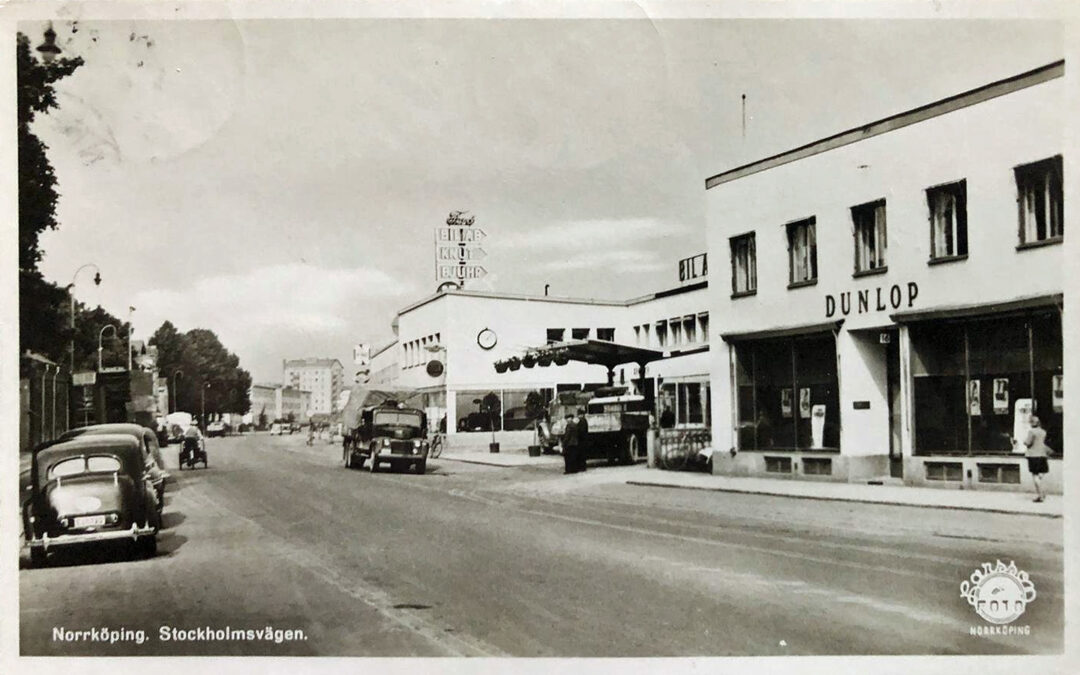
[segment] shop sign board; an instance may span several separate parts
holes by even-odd
[[[800,388],[799,393],[799,403],[800,419],[809,419],[811,416],[811,388]]]
[[[485,231],[475,225],[475,215],[469,215],[464,211],[452,211],[446,220],[446,226],[435,227],[435,257],[436,283],[459,282],[483,278],[487,274],[486,270],[479,262],[488,255],[480,244],[487,236]]]
[[[979,379],[974,379],[969,381],[969,385],[968,389],[969,395],[968,404],[970,416],[981,416],[981,384]]]
[[[812,442],[812,448],[823,448],[823,436],[826,413],[826,405],[822,404],[817,404],[812,406],[811,430]]]
[[[995,378],[993,381],[993,409],[995,414],[1000,415],[1007,415],[1009,411],[1009,382],[1008,378]]]
[[[86,372],[81,372],[73,373],[72,378],[72,386],[83,386],[94,385],[96,382],[96,377],[97,373],[93,371]]]
[[[783,418],[790,419],[793,414],[793,388],[781,388],[781,410]]]
[[[1061,413],[1063,410],[1063,374],[1055,374],[1052,378],[1052,405],[1054,413]]]
[[[854,291],[845,291],[835,294],[826,294],[825,299],[825,318],[847,315],[899,310],[901,307],[912,308],[919,293],[918,283],[909,281],[905,286],[895,284],[890,287],[879,287]]]
[[[706,277],[708,273],[707,253],[702,253],[695,256],[683,259],[679,261],[679,282],[685,282],[700,278]]]

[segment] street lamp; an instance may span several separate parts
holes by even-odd
[[[176,377],[183,377],[183,371],[180,369],[178,369],[173,372],[172,377],[172,383],[173,395],[172,400],[173,410],[175,413],[178,409],[178,402],[176,398]]]
[[[203,430],[206,428],[205,409],[205,391],[211,387],[211,383],[205,382],[203,387],[200,389],[201,405],[201,409],[200,418]]]
[[[99,268],[93,263],[88,263],[79,267],[74,274],[71,283],[65,288],[69,291],[70,303],[70,327],[71,331],[70,350],[70,357],[71,371],[73,374],[75,369],[74,352],[75,306],[74,289],[78,275],[83,270],[87,268],[92,268],[96,271],[93,280],[96,286],[101,284],[101,277]]]
[[[105,331],[112,327],[113,331],[114,337],[118,337],[117,328],[112,324],[107,324],[99,331],[98,346],[98,372],[101,372],[102,368],[102,339]]]
[[[131,323],[131,316],[135,310],[135,307],[129,306],[128,318],[127,345],[127,368],[129,372],[132,370],[132,361],[131,338],[133,327]]]
[[[52,63],[61,52],[61,50],[55,43],[57,35],[50,23],[44,34],[44,42],[35,49],[41,54],[43,61],[47,64]]]

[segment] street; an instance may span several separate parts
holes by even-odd
[[[843,654],[1060,653],[1063,647],[1062,519],[629,486],[613,477],[649,469],[594,464],[587,473],[565,477],[556,466],[505,468],[431,459],[428,474],[352,471],[343,468],[339,446],[320,441],[308,448],[303,436],[248,435],[208,440],[209,469],[178,470],[176,444],[163,449],[172,476],[156,558],[130,561],[121,550],[57,556],[46,569],[30,569],[25,548],[20,561],[20,630],[22,655],[251,655],[396,656],[661,656]],[[974,636],[972,628],[987,625],[961,597],[960,585],[980,564],[1001,559],[1029,572],[1039,594],[1015,625],[1031,627],[1029,635]],[[292,639],[217,639],[163,640],[162,629],[267,629],[296,632]],[[97,628],[145,630],[144,643],[122,638],[114,643],[56,639],[60,627],[72,632]]]

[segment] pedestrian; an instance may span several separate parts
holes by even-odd
[[[577,458],[577,471],[584,472],[587,468],[587,458],[589,449],[588,424],[585,413],[585,409],[578,409],[577,435],[578,439]]]
[[[578,425],[573,412],[566,414],[566,420],[561,440],[564,462],[564,474],[574,473],[578,471],[577,457],[578,453]]]
[[[660,416],[660,427],[666,429],[675,427],[675,416],[669,406],[665,406]]]
[[[1023,442],[1026,449],[1025,453],[1028,463],[1029,471],[1032,475],[1033,480],[1037,495],[1034,502],[1044,502],[1045,496],[1041,483],[1043,475],[1048,472],[1048,458],[1049,447],[1045,444],[1046,432],[1041,426],[1039,418],[1032,414],[1029,418],[1030,428]]]

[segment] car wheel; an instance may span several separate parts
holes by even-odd
[[[625,440],[624,452],[622,460],[624,464],[629,465],[634,464],[639,456],[640,442],[640,438],[638,434],[632,434]]]
[[[416,473],[419,475],[424,475],[426,471],[426,460],[421,460],[415,463]]]
[[[141,537],[136,543],[136,551],[139,558],[148,559],[155,557],[157,553],[157,539],[156,535]]]
[[[44,567],[47,561],[47,552],[42,548],[32,547],[30,550],[30,558],[31,566],[36,567]]]

